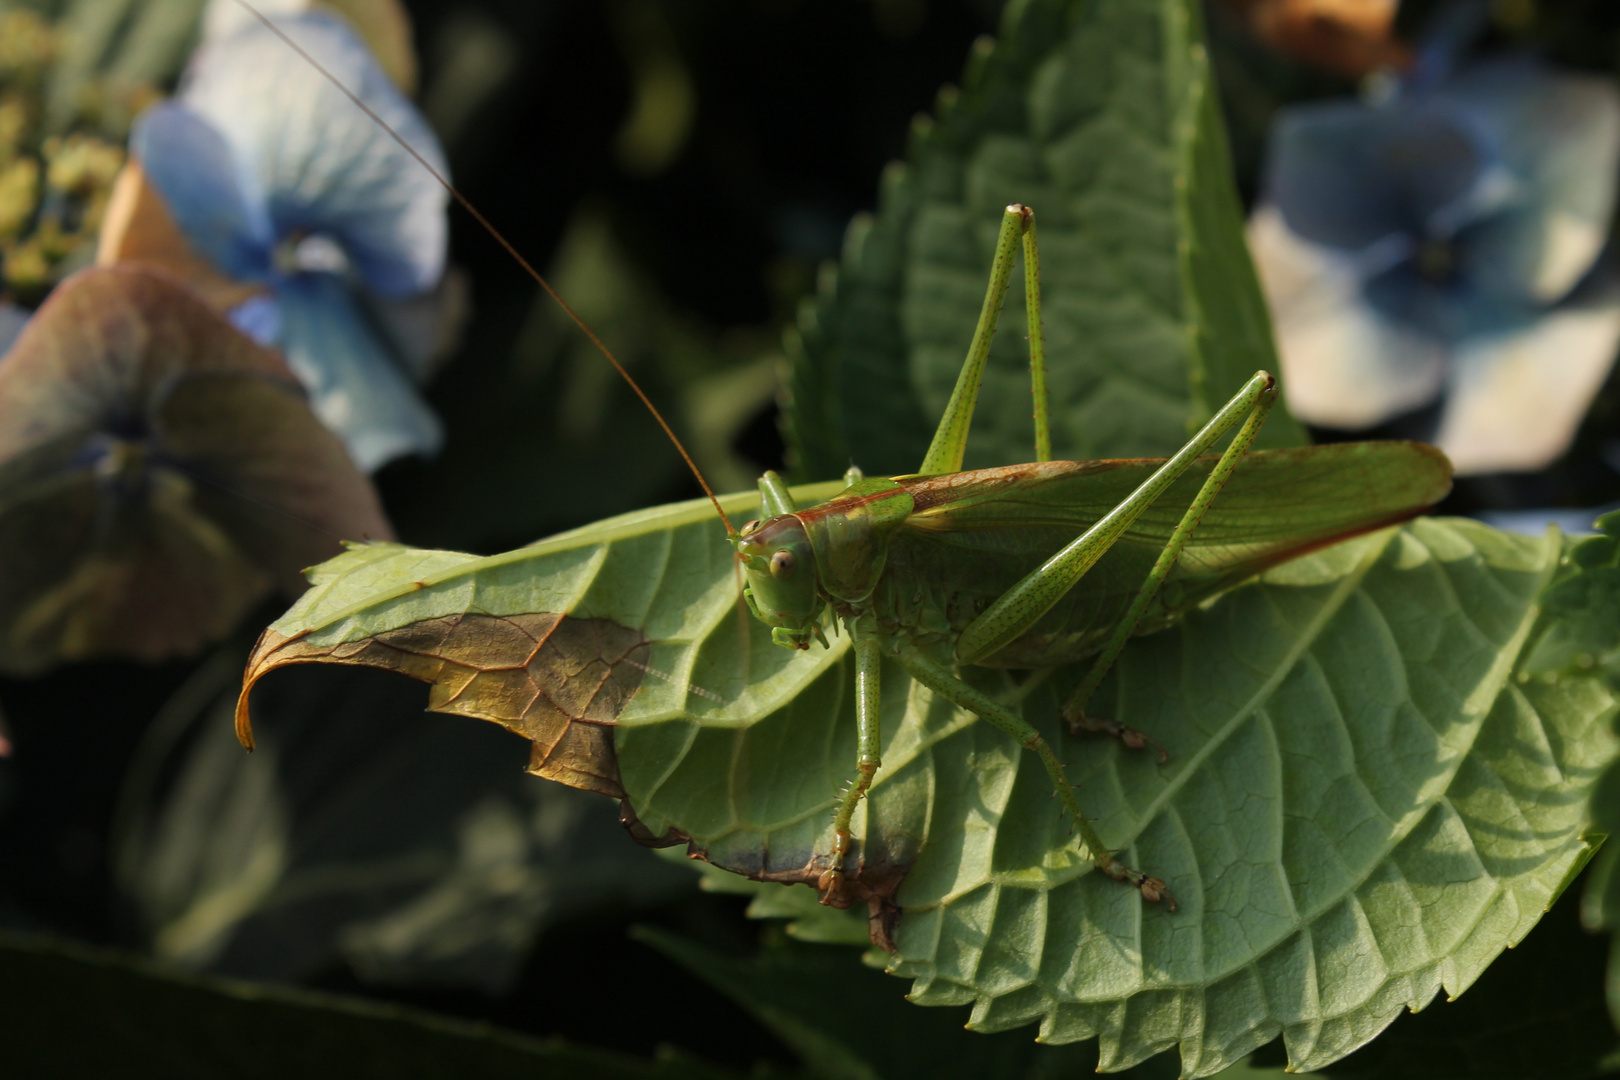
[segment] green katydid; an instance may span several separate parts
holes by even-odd
[[[1149,901],[1168,897],[1166,883],[1121,864],[1090,826],[1054,752],[1035,727],[952,673],[958,663],[1032,669],[1096,656],[1062,713],[1072,728],[1115,733],[1139,748],[1145,736],[1086,714],[1084,707],[1132,634],[1161,627],[1175,615],[1269,566],[1305,551],[1413,516],[1450,490],[1450,466],[1437,450],[1417,443],[1368,443],[1255,453],[1234,473],[1276,397],[1275,379],[1260,371],[1173,457],[1162,461],[1051,462],[1047,430],[1034,213],[1014,204],[1004,214],[986,299],[966,362],[927,454],[915,475],[858,480],[831,501],[796,510],[781,479],[769,472],[760,482],[764,520],[749,523],[733,541],[748,581],[744,596],[780,646],[802,649],[814,638],[826,643],[821,624],[826,611],[849,628],[856,656],[858,758],[851,783],[839,801],[826,868],[819,881],[824,903],[840,899],[855,811],[880,766],[879,669],[884,655],[894,656],[914,680],[1010,734],[1039,756],[1097,869],[1138,888]],[[1037,444],[1037,463],[959,473],[976,394],[1021,237],[1024,257]],[[1198,485],[1176,516],[1143,521],[1143,515],[1183,478]],[[1197,558],[1178,568],[1184,549],[1202,522]],[[1218,459],[1203,457],[1236,427],[1237,433]],[[1175,595],[1160,594],[1168,578]]]
[[[393,131],[389,130],[557,302],[628,382],[678,449],[722,518],[746,580],[741,595],[778,644],[797,649],[822,640],[826,612],[848,627],[855,648],[858,752],[852,783],[837,801],[832,843],[819,881],[823,902],[842,902],[855,811],[880,767],[879,670],[884,655],[893,655],[917,682],[1017,738],[1040,757],[1091,861],[1107,875],[1137,887],[1149,901],[1168,897],[1167,884],[1119,863],[1089,824],[1053,750],[1035,728],[952,672],[959,663],[1032,669],[1096,657],[1063,711],[1072,727],[1117,735],[1137,747],[1146,737],[1083,710],[1131,635],[1161,628],[1192,607],[1285,559],[1416,515],[1450,490],[1450,465],[1436,449],[1417,443],[1365,443],[1245,453],[1277,396],[1273,376],[1260,371],[1170,460],[1050,461],[1033,212],[1015,204],[1004,215],[986,297],[963,370],[931,445],[916,475],[854,480],[843,493],[817,506],[796,510],[782,480],[771,472],[759,481],[764,518],[735,531],[691,458],[641,389],[591,330],[473,206]],[[994,330],[1020,246],[1023,250],[1035,410],[1036,462],[960,473],[970,420]],[[365,105],[268,20],[268,27],[367,112]],[[1204,456],[1236,428],[1236,434],[1219,458]]]

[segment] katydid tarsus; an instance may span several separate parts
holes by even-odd
[[[1169,899],[1167,883],[1121,863],[1091,826],[1048,740],[1022,716],[960,678],[962,665],[1037,669],[1091,658],[1090,666],[1061,711],[1071,729],[1109,732],[1140,748],[1147,737],[1086,712],[1086,705],[1132,635],[1161,628],[1194,606],[1287,558],[1416,515],[1449,490],[1450,466],[1434,448],[1412,443],[1370,443],[1247,452],[1278,393],[1273,376],[1258,372],[1169,460],[1051,461],[1034,214],[1016,203],[1005,210],[983,309],[954,392],[917,473],[893,478],[857,478],[840,495],[814,507],[796,508],[782,479],[769,472],[760,482],[762,517],[736,532],[716,503],[746,580],[742,596],[779,645],[801,650],[825,639],[824,622],[841,620],[851,637],[855,659],[857,752],[849,786],[836,798],[830,845],[817,859],[823,903],[845,903],[857,808],[881,769],[880,668],[891,657],[917,683],[1008,733],[1039,757],[1090,861],[1107,876],[1136,887],[1147,900]],[[997,318],[1022,249],[1035,417],[1035,462],[961,473],[969,426]],[[447,189],[574,320],[639,395],[678,448],[680,442],[607,348],[476,209],[435,172]],[[683,447],[680,452],[711,499],[708,486]],[[302,53],[273,23],[263,22]]]

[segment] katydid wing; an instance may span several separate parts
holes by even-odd
[[[1345,443],[1248,454],[1192,536],[1137,633],[1151,633],[1198,604],[1279,563],[1336,542],[1413,517],[1448,491],[1450,468],[1438,450],[1418,442]],[[1138,486],[1160,462],[1150,459],[1036,463],[933,477],[900,478],[916,506],[888,551],[889,575],[956,595],[947,608],[958,631],[974,610],[1006,590],[1034,564],[1091,525]],[[1090,656],[1127,606],[1163,544],[1216,459],[1202,459],[1145,512],[1086,577],[1084,587],[1070,592],[1031,632],[980,663],[996,667],[1035,668]]]

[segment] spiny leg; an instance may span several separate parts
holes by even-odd
[[[1269,389],[1259,398],[1244,424],[1220,458],[1163,548],[1124,616],[1116,625],[1106,647],[1096,658],[1084,679],[1064,704],[1061,714],[1072,730],[1102,731],[1119,736],[1129,746],[1134,744],[1131,735],[1143,740],[1147,737],[1114,721],[1086,718],[1085,706],[1139,624],[1161,585],[1175,565],[1186,543],[1253,441],[1275,401],[1275,390]],[[1168,756],[1161,746],[1159,751],[1161,764]]]
[[[1033,223],[1033,212],[1017,203],[1006,207],[998,236],[989,285],[967,356],[933,439],[917,472],[922,475],[940,475],[960,471],[970,424],[990,347],[1018,251],[1020,237],[1026,236]],[[1026,252],[1033,253],[1033,241],[1026,242]],[[1044,392],[1044,361],[1042,379]]]
[[[1040,293],[1038,249],[1033,209],[1021,207],[1024,228],[1023,237],[1024,272],[1035,438],[1035,460],[1040,463],[1052,460],[1048,401]]]
[[[858,619],[849,626],[856,655],[856,708],[858,751],[856,772],[844,794],[834,820],[834,837],[830,867],[819,876],[818,883],[822,904],[830,904],[842,891],[845,859],[848,853],[851,837],[850,828],[856,808],[870,786],[874,775],[880,766],[881,736],[880,692],[881,646],[874,630]]]
[[[1016,738],[1028,749],[1036,753],[1048,773],[1057,794],[1079,833],[1083,853],[1102,872],[1115,880],[1136,887],[1148,901],[1166,900],[1171,911],[1177,908],[1163,881],[1127,867],[1106,847],[1082,811],[1060,763],[1047,741],[1034,727],[990,697],[960,681],[952,672],[912,649],[901,653],[900,662],[916,681]]]

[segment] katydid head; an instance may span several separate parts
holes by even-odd
[[[773,643],[796,649],[808,648],[812,637],[827,645],[818,621],[824,604],[818,590],[815,558],[804,525],[794,514],[782,514],[763,521],[749,522],[733,540],[747,582],[743,594],[755,617],[772,627]]]

